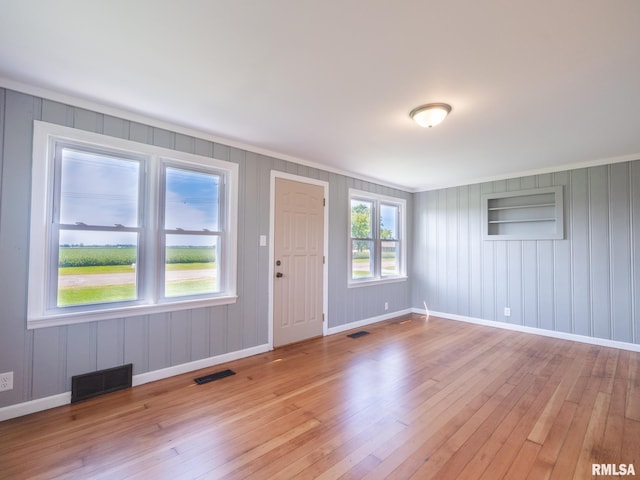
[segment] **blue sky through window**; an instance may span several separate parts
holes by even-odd
[[[102,154],[63,148],[62,152],[60,188],[60,223],[70,225],[138,227],[140,202],[140,176],[141,166],[140,161]],[[221,179],[219,175],[172,167],[167,167],[165,187],[165,228],[207,232],[219,231],[219,192]],[[134,234],[113,232],[105,236],[105,232],[66,230],[60,240],[63,245],[127,245],[137,243]],[[189,241],[185,235],[170,236],[181,245],[211,246],[214,240],[207,236],[191,236]]]
[[[166,172],[165,229],[177,229],[203,231],[215,231],[219,230],[218,206],[219,176],[207,173],[198,172],[171,167],[167,167]]]
[[[396,206],[381,204],[380,208],[381,228],[383,228],[390,231],[390,236],[386,238],[390,238],[397,239],[398,237],[398,207]]]
[[[112,226],[138,227],[138,209],[140,165],[138,161],[64,148],[62,152],[61,171],[60,223],[72,225]],[[60,243],[74,245],[92,245],[131,244],[132,234],[118,234],[106,236],[100,232],[67,231]]]
[[[219,219],[219,191],[220,179],[218,175],[170,167],[166,167],[165,216],[165,229],[170,230],[178,229],[202,232],[214,232],[220,230]],[[167,235],[166,240],[167,246],[212,246],[214,239],[208,236],[194,235]]]

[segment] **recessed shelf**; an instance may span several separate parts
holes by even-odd
[[[555,222],[555,218],[533,218],[529,219],[509,220],[489,220],[488,224],[516,223],[533,222],[540,222],[551,221]]]
[[[507,192],[488,194],[483,195],[483,224],[485,240],[514,240],[559,239],[564,238],[563,204],[563,188],[560,186],[513,192]]]
[[[540,207],[555,206],[555,203],[544,203],[540,204],[535,204],[507,206],[503,207],[492,207],[488,208],[489,211],[493,211],[506,210],[517,208],[531,208]]]

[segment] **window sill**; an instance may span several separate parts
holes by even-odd
[[[377,279],[369,279],[358,281],[352,280],[348,282],[348,288],[356,288],[376,285],[403,282],[408,280],[408,276],[396,276],[398,277],[393,277]]]
[[[205,299],[201,299],[151,305],[139,305],[108,309],[97,311],[76,311],[72,313],[65,313],[46,315],[30,315],[27,320],[27,329],[33,329],[77,324],[104,320],[115,319],[150,314],[160,313],[231,304],[235,303],[238,297],[234,295]]]

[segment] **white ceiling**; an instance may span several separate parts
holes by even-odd
[[[5,81],[36,87],[144,115],[284,156],[415,190],[419,190],[595,162],[640,158],[640,2],[636,0],[565,0],[559,1],[437,0],[251,0],[112,0],[99,2],[82,0],[0,0],[0,76]],[[432,129],[420,129],[407,115],[415,106],[431,102],[447,102],[454,108],[443,124]]]

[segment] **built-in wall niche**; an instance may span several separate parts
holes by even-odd
[[[482,196],[484,237],[485,240],[523,240],[564,239],[563,198],[563,186],[552,187],[518,191],[486,194]]]

